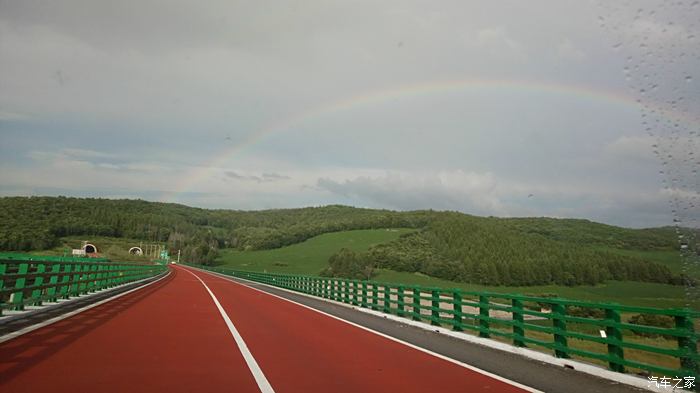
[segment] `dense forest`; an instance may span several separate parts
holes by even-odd
[[[668,230],[639,230],[640,239],[621,228],[607,232],[602,231],[606,226],[585,221],[541,219],[527,219],[528,225],[524,225],[525,219],[510,220],[483,218],[456,213],[444,212],[420,231],[408,234],[393,242],[377,245],[362,254],[343,249],[330,258],[330,266],[323,274],[360,278],[366,278],[374,268],[386,268],[398,271],[419,272],[439,278],[490,285],[526,286],[531,285],[591,285],[610,280],[623,280],[679,284],[683,284],[685,277],[673,276],[667,267],[635,257],[624,256],[592,246],[609,245],[632,249],[643,246],[649,249],[671,249],[673,243]],[[583,228],[589,227],[599,232],[585,233],[579,238],[570,230],[578,224]],[[650,242],[641,244],[648,237]]]
[[[323,274],[367,279],[374,268],[382,267],[400,271],[420,272],[437,277],[492,285],[593,284],[610,279],[681,284],[685,278],[674,275],[664,266],[630,256],[623,256],[609,252],[605,248],[640,250],[661,250],[678,249],[678,241],[673,228],[628,229],[575,219],[479,217],[453,212],[420,211],[402,212],[334,206],[256,211],[209,210],[174,204],[129,200],[89,199],[60,197],[0,197],[0,250],[26,251],[48,249],[59,245],[63,236],[102,236],[164,242],[172,250],[181,250],[183,259],[198,263],[213,263],[222,247],[243,250],[271,249],[298,243],[323,233],[355,229],[414,227],[416,231],[389,243],[377,245],[362,253],[342,250],[329,259],[330,266]]]
[[[60,238],[68,236],[102,236],[137,239],[145,241],[166,242],[171,250],[182,250],[183,258],[196,263],[212,263],[221,248],[234,248],[245,250],[270,249],[298,243],[320,234],[345,230],[399,227],[418,228],[425,226],[429,220],[429,212],[408,212],[404,213],[381,210],[360,209],[343,206],[255,211],[213,210],[194,208],[176,204],[150,202],[139,200],[121,200],[56,197],[0,197],[0,250],[26,251],[48,249],[59,245]]]

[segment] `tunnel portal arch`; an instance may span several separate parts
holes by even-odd
[[[84,250],[86,254],[93,254],[98,252],[98,250],[96,246],[92,244],[88,243],[87,243],[83,246],[83,250]]]

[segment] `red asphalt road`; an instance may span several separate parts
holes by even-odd
[[[279,393],[290,392],[524,392],[522,389],[290,302],[210,274],[176,266],[169,277],[157,283],[69,318],[0,344],[0,392],[172,392],[260,392],[258,386],[227,326],[206,289],[188,270],[202,279],[218,299],[274,390]]]

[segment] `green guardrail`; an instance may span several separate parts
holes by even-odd
[[[634,372],[648,376],[657,375],[692,379],[697,390],[698,365],[700,361],[698,354],[698,335],[695,330],[699,320],[700,312],[688,309],[664,309],[629,306],[611,303],[597,303],[555,298],[484,292],[478,292],[336,278],[240,271],[226,268],[184,264],[186,265],[287,289],[382,312],[476,334],[481,337],[507,341],[518,347],[530,347],[552,353],[559,358],[579,358],[601,364],[616,372]],[[664,316],[673,323],[668,327],[653,326],[626,321],[632,314]]]
[[[64,260],[56,260],[63,257],[33,257],[22,259],[0,259],[0,316],[3,309],[23,310],[26,305],[40,305],[44,302],[54,302],[58,300],[95,292],[157,275],[167,270],[166,266],[150,264],[115,262],[89,258],[84,258]]]

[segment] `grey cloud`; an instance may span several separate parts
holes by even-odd
[[[481,174],[456,171],[457,172],[420,174],[392,173],[378,177],[359,177],[342,181],[338,181],[327,178],[318,178],[317,187],[345,197],[351,197],[364,202],[369,205],[377,205],[384,207],[405,210],[434,208],[439,209],[468,211],[484,214],[488,213],[503,214],[504,210],[500,198],[495,193],[498,182],[491,174]]]
[[[263,180],[270,181],[287,180],[292,179],[288,176],[275,173],[263,173],[261,176]]]
[[[603,185],[581,184],[573,180],[568,184],[551,185],[546,183],[521,184],[513,180],[499,179],[490,174],[481,174],[458,171],[415,174],[395,173],[382,176],[366,176],[340,180],[319,177],[316,186],[320,189],[338,196],[352,200],[362,205],[403,210],[425,209],[429,208],[460,211],[471,214],[505,216],[540,216],[586,218],[623,226],[644,227],[668,224],[668,212],[665,205],[669,192],[657,189],[649,193],[640,193],[635,190],[615,191]]]
[[[255,175],[243,175],[233,171],[224,171],[226,176],[232,179],[243,181],[252,181],[258,183],[275,182],[292,179],[288,176],[282,175],[275,173],[263,173],[259,176]]]

